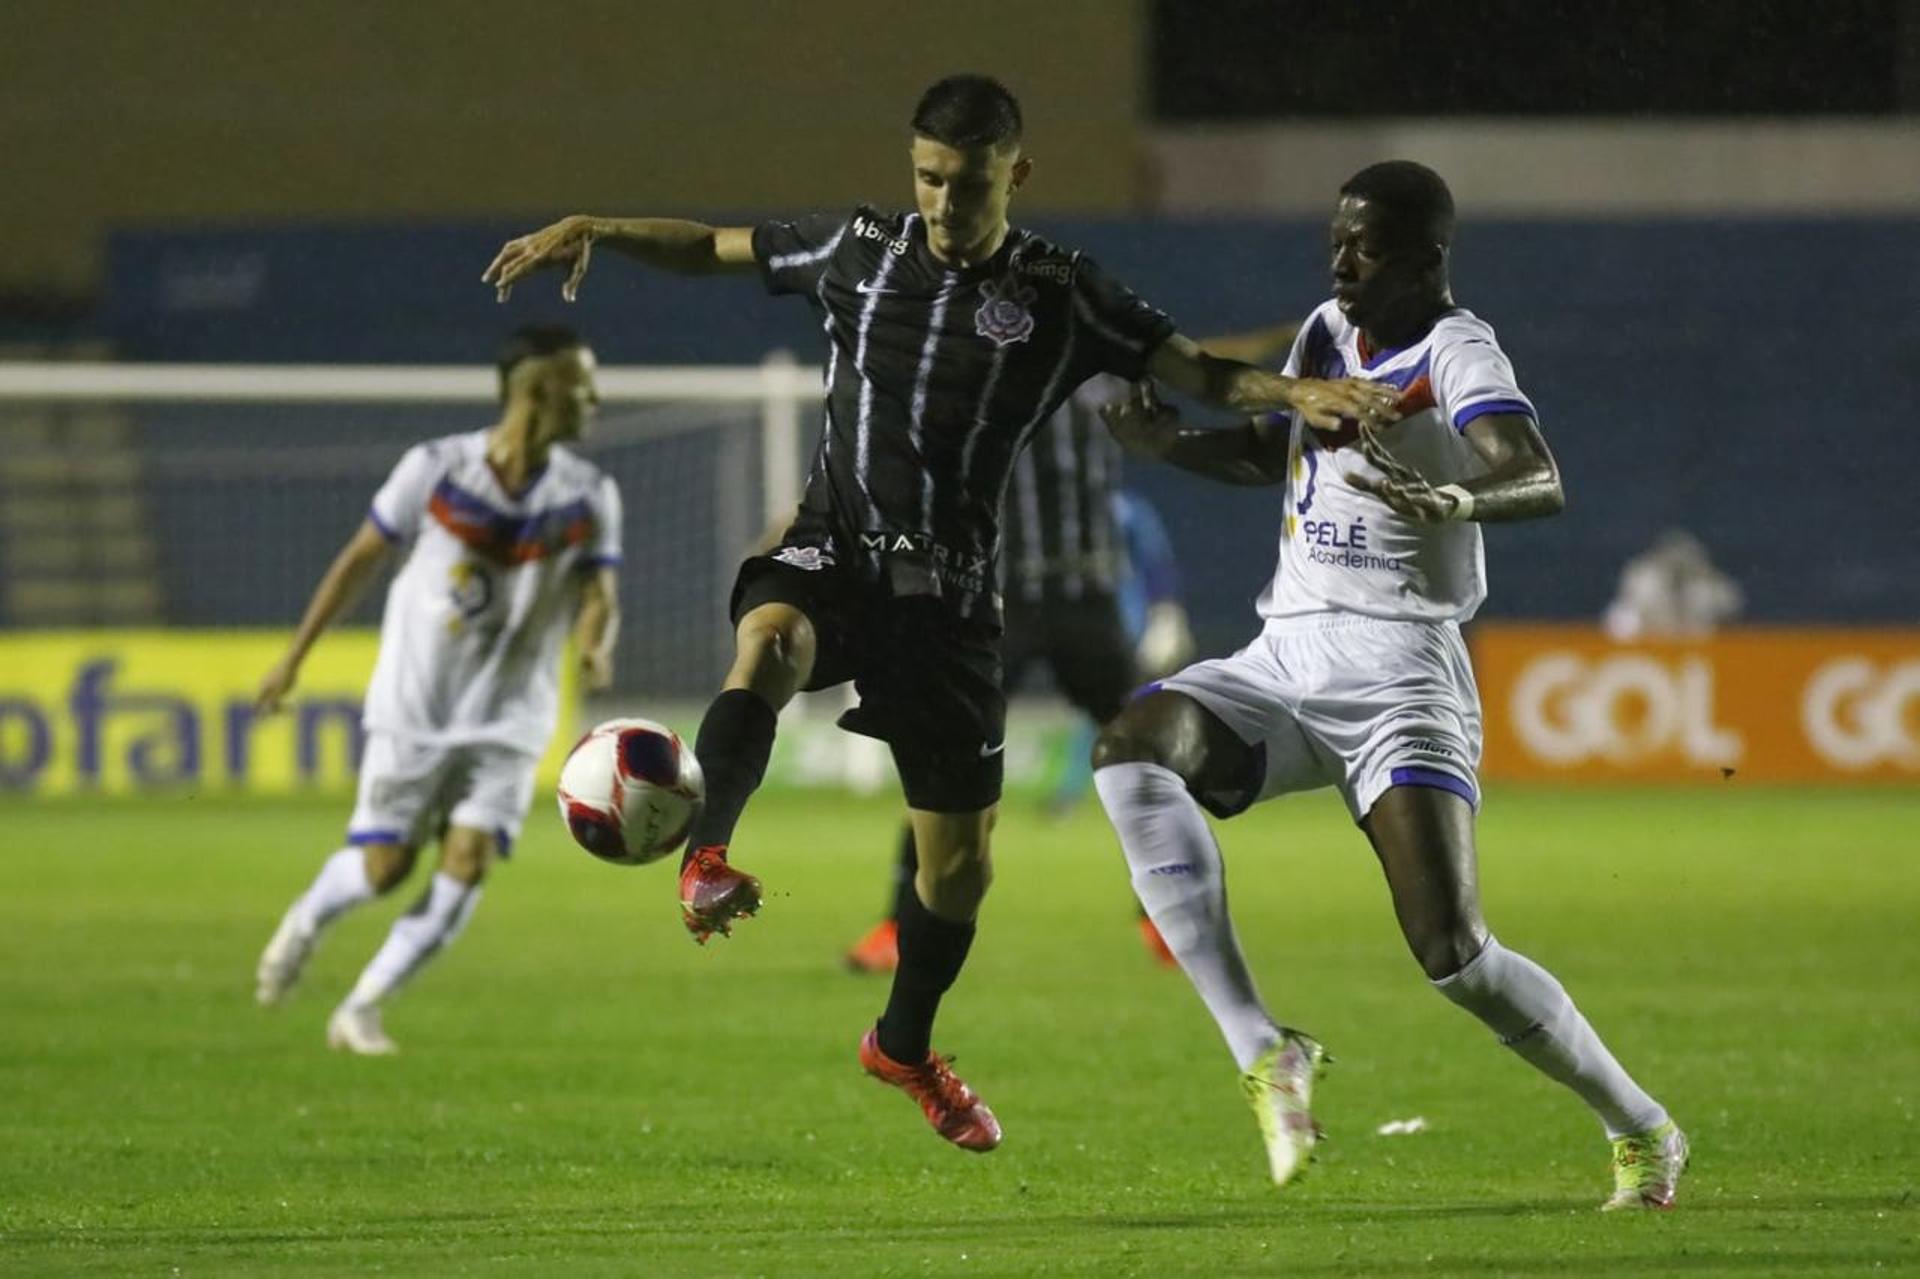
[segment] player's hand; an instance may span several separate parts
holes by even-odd
[[[1114,438],[1127,450],[1156,457],[1162,454],[1170,442],[1179,420],[1177,411],[1161,402],[1151,380],[1134,383],[1127,397],[1104,405],[1100,409],[1100,414]]]
[[[589,265],[594,226],[592,218],[574,214],[539,230],[507,242],[482,274],[482,281],[495,285],[498,302],[507,302],[515,282],[534,271],[559,264],[572,264],[561,289],[562,298],[568,302],[574,302]]]
[[[1459,503],[1452,495],[1438,492],[1427,480],[1389,454],[1372,427],[1363,424],[1358,433],[1363,456],[1382,474],[1376,479],[1356,473],[1347,473],[1345,479],[1353,486],[1378,498],[1396,512],[1424,523],[1443,523],[1452,520]]]
[[[262,714],[271,714],[281,710],[297,681],[297,665],[286,659],[281,659],[263,678],[255,695],[253,707],[256,712]]]
[[[1288,396],[1289,407],[1300,414],[1308,427],[1323,431],[1336,431],[1357,423],[1363,427],[1381,427],[1396,421],[1401,415],[1395,404],[1402,392],[1388,383],[1353,378],[1329,380],[1302,378],[1293,380]]]
[[[610,654],[597,651],[586,651],[580,655],[580,674],[585,690],[591,692],[603,692],[612,686],[613,662]]]

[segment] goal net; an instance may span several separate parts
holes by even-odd
[[[53,363],[0,365],[0,629],[292,627],[335,551],[364,517],[370,498],[406,446],[437,435],[480,428],[494,420],[495,378],[490,367],[306,366],[158,366]],[[617,478],[624,498],[626,527],[616,693],[632,704],[703,699],[717,687],[728,661],[727,594],[740,556],[770,522],[792,513],[806,452],[817,433],[819,372],[777,355],[757,367],[607,368],[599,373],[602,411],[582,451]],[[342,624],[377,625],[381,591],[376,588]]]

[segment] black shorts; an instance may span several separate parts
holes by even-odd
[[[964,814],[990,808],[1002,795],[1006,701],[1001,685],[999,634],[988,622],[961,617],[932,596],[888,596],[835,567],[802,568],[764,555],[743,562],[732,593],[730,614],[735,623],[752,609],[771,602],[792,605],[807,616],[816,634],[816,659],[805,691],[816,691],[852,680],[861,702],[838,721],[842,728],[888,742],[909,807],[926,811]]]
[[[1009,596],[1006,602],[1003,654],[1006,691],[1013,692],[1036,663],[1045,662],[1061,695],[1098,724],[1105,724],[1120,712],[1133,693],[1138,680],[1134,646],[1116,597],[1102,591],[1069,598],[1055,594],[1032,599]]]

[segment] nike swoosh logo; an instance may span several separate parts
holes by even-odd
[[[903,290],[875,286],[868,281],[862,280],[856,283],[856,291],[863,295],[899,295]]]
[[[983,743],[979,750],[979,757],[984,758],[989,758],[1003,752],[1005,745],[1005,740],[990,747]]]

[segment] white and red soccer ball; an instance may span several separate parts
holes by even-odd
[[[643,718],[620,718],[597,725],[576,743],[562,766],[557,796],[563,821],[577,844],[601,860],[626,865],[644,864],[671,853],[683,843],[704,799],[704,779],[697,759],[677,735],[662,725]]]

